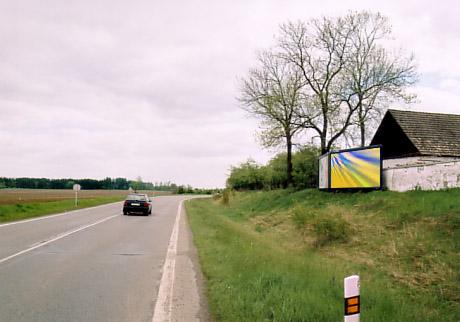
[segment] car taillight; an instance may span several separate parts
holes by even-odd
[[[144,202],[144,207],[148,207],[148,203],[146,202]]]
[[[125,200],[124,205],[127,206],[128,204],[127,200],[126,202]]]

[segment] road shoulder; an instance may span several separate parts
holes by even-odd
[[[193,235],[190,229],[186,213],[183,207],[179,225],[179,232],[176,263],[175,276],[173,284],[172,309],[171,321],[194,321],[207,322],[211,321],[211,317],[209,310],[206,294],[205,282],[205,278],[201,270],[197,248],[194,244],[193,239]]]

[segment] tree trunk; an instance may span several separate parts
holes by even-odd
[[[361,121],[360,124],[361,140],[361,147],[364,147],[365,145],[365,125],[364,121]]]
[[[360,129],[361,143],[361,147],[364,147],[365,145],[365,124],[363,107],[362,102],[362,96],[361,94],[359,98],[358,109],[359,125]]]
[[[326,133],[322,132],[320,137],[321,141],[321,155],[323,155],[329,152],[327,147],[326,140]]]
[[[286,187],[290,187],[293,183],[292,170],[293,166],[292,165],[292,142],[291,137],[287,137],[287,178]]]

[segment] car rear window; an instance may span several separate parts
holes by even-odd
[[[146,197],[143,195],[128,195],[126,199],[127,200],[144,201],[146,201]]]

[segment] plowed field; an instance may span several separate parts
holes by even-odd
[[[5,205],[18,203],[41,202],[47,202],[71,199],[75,199],[75,192],[72,190],[63,190],[41,189],[0,189],[0,205]],[[78,199],[91,199],[116,196],[126,196],[129,192],[125,190],[82,190],[78,192]],[[167,192],[155,191],[139,191],[143,193],[147,193],[149,196],[156,195],[162,195],[167,194]]]

